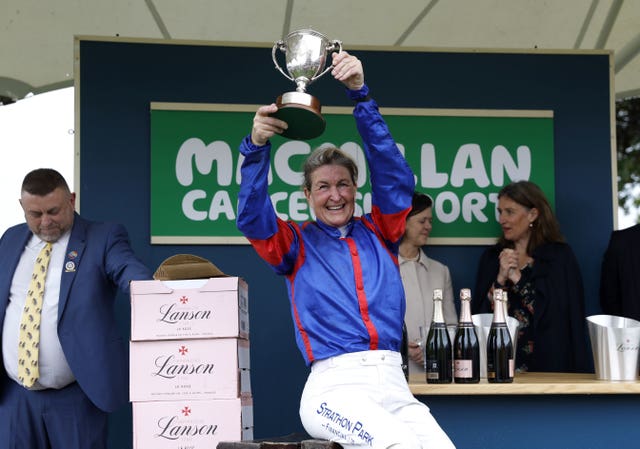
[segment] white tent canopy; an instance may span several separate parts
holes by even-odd
[[[291,31],[302,28],[313,28],[330,38],[343,41],[345,48],[368,46],[399,48],[456,49],[541,50],[612,50],[615,56],[615,90],[617,99],[640,95],[640,0],[422,0],[232,0],[57,0],[50,2],[35,0],[3,0],[0,11],[0,96],[18,100],[30,92],[38,93],[73,84],[74,68],[74,35],[231,42],[273,43]]]

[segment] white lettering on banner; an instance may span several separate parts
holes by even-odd
[[[296,221],[305,221],[309,219],[309,215],[303,212],[309,209],[307,201],[303,191],[297,191],[296,192],[292,192],[289,198],[289,204],[288,208],[291,220]]]
[[[236,218],[235,213],[231,199],[228,192],[223,190],[218,190],[214,195],[210,205],[209,214],[209,219],[213,221],[217,220],[221,213],[225,215],[228,220],[233,220]]]
[[[206,199],[206,192],[202,190],[193,190],[186,193],[183,198],[182,203],[182,211],[185,217],[193,221],[204,221],[207,217],[207,213],[203,211],[196,210],[194,206],[195,200]]]
[[[442,223],[450,223],[455,221],[460,214],[460,203],[457,196],[452,192],[446,191],[448,192],[443,192],[436,196],[434,200],[434,210],[435,214]],[[446,211],[445,206],[448,206]]]
[[[435,149],[433,144],[426,143],[422,145],[420,163],[420,178],[422,181],[421,186],[424,188],[431,188],[436,189],[444,187],[448,181],[448,175],[445,173],[438,173],[435,154]]]
[[[241,174],[241,168],[245,158],[242,154],[238,152],[238,160],[236,166],[236,174],[235,176],[237,185],[240,185],[242,177]],[[270,183],[272,179],[271,174],[271,170],[269,173],[269,181]]]
[[[465,222],[469,223],[475,220],[482,223],[486,223],[488,218],[484,211],[488,204],[492,202],[491,210],[495,211],[496,221],[498,221],[497,204],[497,193],[489,193],[487,202],[487,196],[479,192],[471,192],[464,195],[461,202],[459,197],[454,192],[446,191],[438,194],[434,200],[434,212],[438,218],[443,223],[451,223],[457,221],[462,213],[462,218]]]
[[[437,171],[435,148],[432,144],[422,144],[421,153],[420,171],[421,187],[426,188],[438,189],[446,186],[449,182],[454,187],[462,187],[466,180],[473,181],[477,187],[484,188],[490,185],[480,146],[476,144],[464,144],[457,151],[449,175]],[[493,148],[489,165],[491,176],[491,183],[496,186],[503,186],[505,172],[511,180],[528,180],[531,172],[531,149],[527,146],[518,146],[516,153],[516,163],[504,146],[498,145]]]
[[[451,173],[451,180],[450,182],[453,187],[462,187],[466,180],[473,180],[479,188],[483,188],[489,186],[489,180],[485,169],[479,144],[464,144],[458,150],[455,157]]]
[[[288,214],[279,212],[278,203],[282,202],[286,202],[287,198],[288,192],[277,192],[270,195],[271,201],[275,211],[278,217],[282,220],[288,220]]]
[[[208,218],[213,221],[217,220],[220,214],[224,214],[228,220],[235,220],[235,213],[232,201],[228,192],[223,190],[219,190],[215,192],[209,204],[209,213],[202,210],[197,210],[194,203],[198,200],[207,200],[207,193],[203,190],[196,189],[188,192],[184,196],[182,202],[182,211],[185,217],[193,221],[203,221]]]
[[[299,155],[307,155],[311,152],[311,148],[308,143],[295,141],[290,141],[280,146],[274,156],[274,165],[276,174],[285,184],[292,185],[301,185],[303,181],[303,172],[292,170],[289,161],[292,156]]]
[[[198,138],[189,138],[181,145],[176,158],[176,177],[179,183],[184,186],[192,185],[194,177],[192,159],[194,162],[199,174],[208,175],[211,171],[215,160],[221,169],[217,170],[217,184],[223,186],[228,186],[231,184],[232,172],[231,168],[233,159],[231,149],[227,143],[223,141],[215,141],[205,146],[204,142]]]
[[[486,223],[488,220],[487,216],[483,213],[483,209],[487,206],[487,200],[486,196],[478,192],[467,193],[463,198],[463,203],[462,208],[463,220],[466,222],[472,222],[474,218],[479,222]]]
[[[366,163],[366,159],[364,155],[364,150],[357,143],[351,142],[347,142],[341,146],[340,149],[350,156],[355,162],[358,169],[358,177],[356,183],[358,188],[362,187],[366,183],[367,177]]]
[[[184,186],[190,186],[197,175],[210,175],[216,162],[216,184],[211,182],[211,190],[194,189],[186,192],[182,200],[182,212],[187,219],[194,221],[216,221],[222,217],[230,221],[236,218],[235,204],[231,199],[231,193],[223,187],[230,186],[234,177],[236,186],[241,182],[240,168],[244,158],[238,151],[234,152],[226,142],[216,141],[208,145],[198,138],[188,138],[181,146],[177,154],[175,164],[177,181]],[[440,190],[447,187],[460,188],[470,183],[481,190],[491,186],[502,187],[506,179],[517,180],[529,179],[531,172],[531,149],[525,145],[518,146],[514,158],[504,145],[494,145],[487,162],[478,143],[467,143],[460,146],[454,156],[449,170],[439,171],[435,145],[425,142],[421,147],[419,176],[415,176],[418,188]],[[495,207],[497,201],[496,194],[473,191],[462,194],[449,190],[438,192],[434,199],[434,214],[441,223],[451,223],[461,219],[465,222],[487,223],[493,211],[497,218]],[[282,185],[299,187],[303,181],[303,173],[291,163],[293,157],[302,159],[312,151],[309,143],[300,141],[289,141],[273,149],[273,166],[269,168],[268,184],[272,184],[274,175]],[[284,220],[305,221],[315,218],[301,190],[272,192],[270,196],[278,217]],[[361,187],[366,184],[368,175],[363,148],[357,142],[345,142],[340,148],[353,158],[358,168],[357,186]],[[371,211],[371,193],[357,192],[355,214],[360,216]],[[399,148],[404,155],[405,146],[398,144]],[[233,158],[237,158],[234,169]]]
[[[275,192],[270,195],[271,201],[278,218],[284,220],[303,221],[313,220],[317,219],[310,209],[307,200],[302,191],[286,192]],[[355,206],[354,215],[361,216],[366,212],[370,211],[372,202],[370,192],[362,193],[357,191],[355,199]]]
[[[499,222],[499,213],[497,209],[498,199],[498,194],[496,193],[490,193],[489,196],[489,201],[496,206],[494,208],[495,218],[496,222]]]
[[[493,148],[491,159],[491,168],[492,182],[494,185],[501,186],[505,184],[504,177],[504,172],[508,173],[510,179],[515,180],[528,180],[531,172],[531,149],[527,146],[518,146],[516,153],[516,157],[518,161],[517,166],[511,157],[508,151],[504,146],[499,145]]]
[[[359,192],[356,193],[356,198],[355,213],[357,216],[361,216],[371,211],[372,207],[371,193],[367,193],[363,194]]]

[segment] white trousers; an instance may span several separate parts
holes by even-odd
[[[428,407],[416,399],[410,391],[402,371],[400,354],[392,351],[365,351],[346,354],[314,362],[304,388],[300,405],[300,415],[303,426],[312,437],[330,440],[339,443],[346,449],[360,449],[367,447],[378,449],[454,449],[454,445],[432,416]]]

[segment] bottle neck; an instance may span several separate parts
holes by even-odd
[[[494,303],[493,323],[506,323],[505,320],[505,307],[504,302],[500,300],[495,300]]]
[[[440,300],[434,300],[433,303],[434,305],[432,322],[435,323],[440,323],[444,324],[444,318],[442,305],[442,301]]]
[[[471,323],[472,321],[470,302],[469,300],[462,300],[461,302],[461,306],[459,322],[462,323]]]

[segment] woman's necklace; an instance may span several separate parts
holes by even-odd
[[[530,267],[533,263],[533,258],[529,257],[528,256],[525,260],[524,264],[521,266],[520,271],[524,270],[525,268]]]

